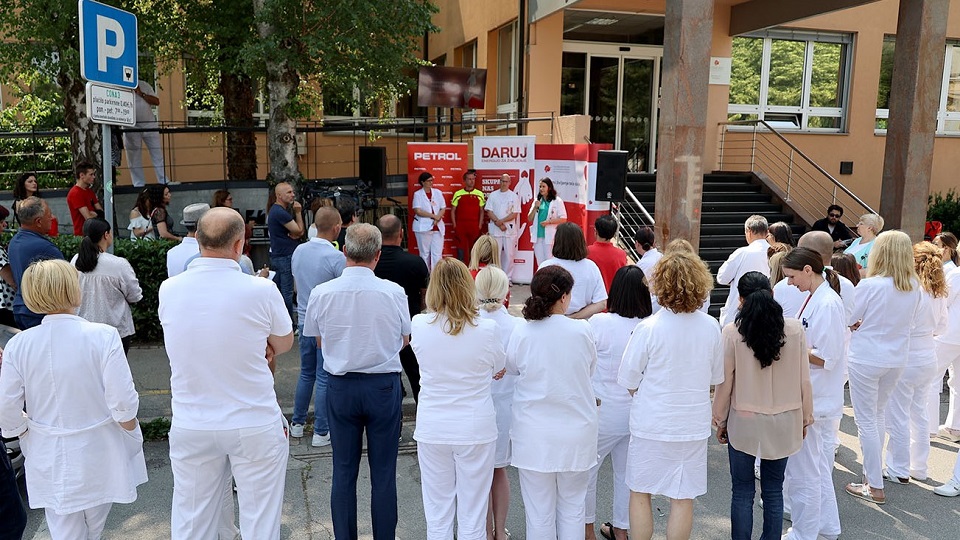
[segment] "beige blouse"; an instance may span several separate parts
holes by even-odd
[[[801,322],[795,319],[785,319],[785,343],[778,361],[763,369],[751,350],[744,342],[735,324],[728,324],[722,331],[725,371],[724,383],[716,387],[713,414],[716,422],[726,421],[729,443],[738,450],[765,459],[780,459],[798,452],[803,442],[803,427],[813,424],[813,405],[809,366],[809,353]]]

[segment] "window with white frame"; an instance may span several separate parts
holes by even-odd
[[[845,130],[848,81],[850,80],[852,35],[778,29],[733,38],[731,82],[729,92],[728,116],[731,121],[744,120],[764,120],[775,128],[827,132],[840,132]]]
[[[517,27],[517,20],[497,30],[497,114],[517,114],[518,84],[517,62],[518,58]]]
[[[960,42],[956,41],[946,42],[944,65],[937,117],[936,134],[960,135]],[[895,49],[895,36],[885,36],[882,50],[878,91],[875,129],[879,132],[886,132],[889,115],[889,105]]]

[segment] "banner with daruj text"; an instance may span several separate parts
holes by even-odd
[[[518,283],[529,283],[532,277],[534,260],[532,245],[529,241],[528,224],[526,217],[536,193],[533,183],[535,163],[535,136],[506,136],[502,137],[474,137],[473,168],[477,170],[477,180],[479,188],[486,194],[499,189],[501,175],[508,174],[511,179],[511,188],[518,196],[521,202],[520,225],[518,236],[518,246],[513,263],[512,280]]]
[[[420,174],[427,171],[434,176],[433,189],[442,191],[447,209],[444,216],[445,232],[443,256],[456,256],[456,252],[452,228],[450,224],[450,204],[453,194],[462,187],[462,178],[468,167],[468,143],[407,143],[408,173],[408,212],[407,235],[408,248],[411,253],[420,254],[412,227],[414,215],[413,205],[414,193],[421,188],[418,181]]]

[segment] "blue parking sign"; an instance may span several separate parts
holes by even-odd
[[[79,0],[81,74],[86,80],[103,84],[127,88],[137,88],[139,79],[138,68],[137,20],[134,14],[91,0]]]

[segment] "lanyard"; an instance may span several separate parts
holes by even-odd
[[[801,318],[803,312],[807,306],[809,302],[812,297],[813,293],[811,292],[808,296],[803,305],[797,316],[798,319]]]

